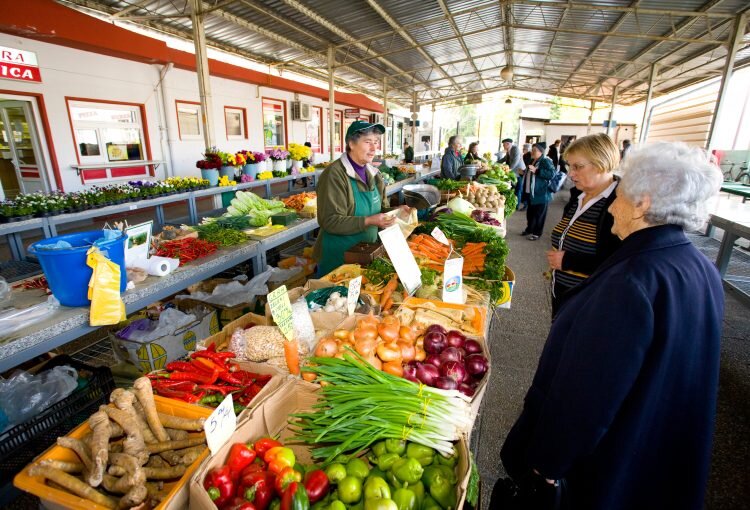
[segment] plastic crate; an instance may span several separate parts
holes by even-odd
[[[77,361],[65,354],[55,357],[43,366],[41,371],[68,364],[79,372],[79,383],[81,370],[91,373],[86,386],[77,389],[71,394],[27,422],[18,425],[0,434],[0,479],[9,481],[38,455],[55,443],[58,437],[67,435],[70,431],[86,420],[103,404],[108,403],[110,393],[114,390],[115,386],[111,370],[107,367],[93,367]]]

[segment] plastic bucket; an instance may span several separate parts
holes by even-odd
[[[49,288],[62,305],[71,307],[86,306],[91,305],[88,297],[88,286],[93,271],[86,263],[87,252],[94,242],[105,236],[102,230],[62,235],[42,240],[34,243],[28,248],[28,252],[36,256],[44,272]],[[119,238],[109,241],[104,241],[97,243],[98,248],[110,260],[118,264],[121,270],[120,293],[124,292],[127,284],[127,277],[124,258],[125,242],[128,236],[123,232]],[[40,248],[40,246],[52,245],[61,240],[70,243],[73,248],[55,250]]]
[[[219,169],[201,169],[202,178],[208,180],[210,186],[217,186],[219,179]]]

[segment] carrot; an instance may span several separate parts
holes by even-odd
[[[387,312],[392,307],[393,303],[392,299],[390,297],[386,300],[385,304],[381,305],[381,311],[383,312]]]
[[[395,273],[383,290],[383,294],[381,296],[381,300],[380,302],[382,308],[395,290],[396,290],[398,283],[398,277]]]
[[[284,341],[283,343],[285,359],[289,370],[292,375],[300,375],[300,365],[299,354],[298,350],[299,346],[297,339],[289,341]]]

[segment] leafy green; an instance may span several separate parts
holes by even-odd
[[[518,203],[518,198],[516,192],[512,189],[501,191],[501,192],[505,197],[504,216],[507,220],[516,210]]]
[[[478,502],[480,478],[475,460],[473,454],[469,451],[470,461],[470,476],[467,487],[466,494],[466,500],[472,507],[476,507]]]
[[[435,285],[435,280],[439,273],[435,270],[427,268],[420,268],[422,285],[426,286],[430,286]]]
[[[394,267],[390,260],[378,256],[369,266],[367,266],[363,272],[366,278],[373,284],[378,285],[387,282],[392,276],[396,272]]]
[[[267,224],[270,217],[283,211],[286,210],[283,202],[276,200],[266,200],[251,192],[238,191],[234,199],[232,199],[231,204],[227,209],[225,216],[248,216],[249,226],[255,227],[259,227]]]
[[[457,181],[450,179],[436,179],[437,183],[435,185],[438,189],[448,191],[454,191],[465,187],[468,183],[464,181]]]
[[[240,230],[222,227],[216,222],[201,224],[194,227],[199,234],[199,238],[217,244],[221,247],[225,247],[243,243],[248,239],[246,234]]]

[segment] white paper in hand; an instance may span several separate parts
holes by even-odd
[[[209,417],[204,424],[204,428],[208,447],[213,455],[231,438],[236,429],[237,419],[235,414],[233,401],[231,392],[214,411]]]
[[[353,279],[349,282],[347,298],[348,315],[352,315],[354,313],[359,297],[361,289],[362,276]]]

